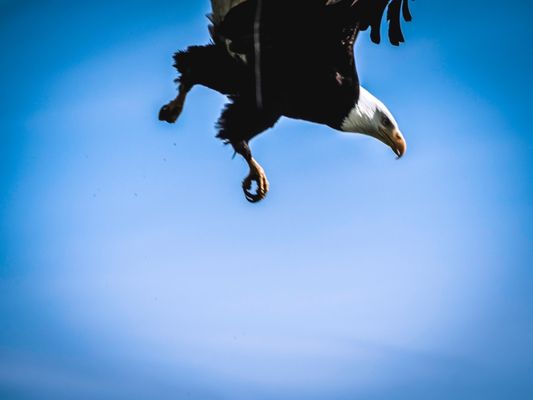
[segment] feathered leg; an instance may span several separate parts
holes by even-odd
[[[281,116],[273,111],[261,110],[257,109],[254,100],[239,98],[227,106],[219,120],[218,125],[220,131],[217,137],[232,145],[236,153],[240,154],[248,164],[250,170],[249,174],[244,180],[242,185],[245,196],[248,201],[254,203],[261,201],[265,198],[269,190],[269,183],[263,169],[260,165],[253,157],[249,146],[249,142],[252,138],[273,126]],[[252,193],[252,186],[254,182],[257,184],[256,193]]]
[[[174,56],[174,66],[180,74],[178,79],[179,85],[178,93],[177,97],[161,108],[159,115],[159,120],[174,123],[180,115],[183,109],[187,95],[192,88],[196,85],[201,85],[217,91],[223,94],[230,95],[240,92],[246,85],[250,79],[248,71],[246,67],[231,57],[223,47],[216,45],[208,45],[204,46],[191,46],[185,51],[179,51]]]

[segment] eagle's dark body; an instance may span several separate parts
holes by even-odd
[[[231,9],[222,21],[212,27],[214,43],[204,46],[194,46],[175,54],[175,66],[179,72],[180,95],[161,110],[160,119],[172,122],[179,116],[187,93],[194,85],[202,85],[228,96],[231,101],[225,108],[217,124],[219,131],[217,137],[232,145],[250,164],[253,160],[248,144],[253,137],[273,126],[283,116],[315,122],[339,129],[360,97],[360,87],[353,54],[353,46],[359,31],[372,27],[371,38],[379,43],[379,29],[383,14],[390,0],[360,0],[353,4],[353,0],[248,0]],[[405,18],[410,19],[406,0],[393,0],[389,8],[390,31],[389,36],[393,45],[403,41],[399,23],[402,3]],[[254,175],[245,182],[245,193],[249,201],[260,201],[266,193],[254,195],[249,192],[252,180],[259,182]]]

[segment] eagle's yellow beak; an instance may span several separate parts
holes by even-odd
[[[398,159],[402,157],[405,154],[407,147],[406,141],[401,133],[398,129],[387,130],[383,128],[379,128],[379,136],[375,136],[381,141],[390,147],[398,157]]]
[[[407,144],[402,134],[397,130],[395,130],[392,135],[391,142],[391,147],[397,156],[400,158],[404,155],[407,149]]]

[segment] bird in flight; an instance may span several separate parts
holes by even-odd
[[[394,117],[385,105],[360,85],[354,55],[354,44],[360,32],[370,30],[371,40],[376,44],[381,42],[381,23],[385,14],[388,21],[388,39],[396,47],[404,41],[400,20],[411,21],[408,0],[212,0],[212,13],[208,15],[212,43],[202,46],[193,46],[174,54],[175,67],[179,73],[177,97],[161,108],[158,119],[171,123],[175,123],[182,112],[188,92],[196,85],[201,85],[226,95],[229,100],[217,123],[218,137],[233,148],[248,164],[250,172],[243,182],[243,189],[246,199],[253,203],[263,200],[269,191],[269,183],[262,166],[253,158],[249,143],[252,139],[275,125],[282,116],[326,125],[336,130],[372,136],[390,147],[399,158],[406,152],[406,142]]]

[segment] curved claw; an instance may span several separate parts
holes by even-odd
[[[179,117],[181,113],[183,108],[171,102],[171,103],[168,104],[162,107],[159,113],[159,119],[160,121],[164,121],[170,123],[175,123]]]
[[[252,171],[248,176],[243,182],[243,190],[246,200],[252,203],[256,203],[262,201],[266,196],[269,190],[269,183],[264,172],[261,170],[256,171]],[[253,182],[256,182],[257,186],[256,193],[251,192]]]

